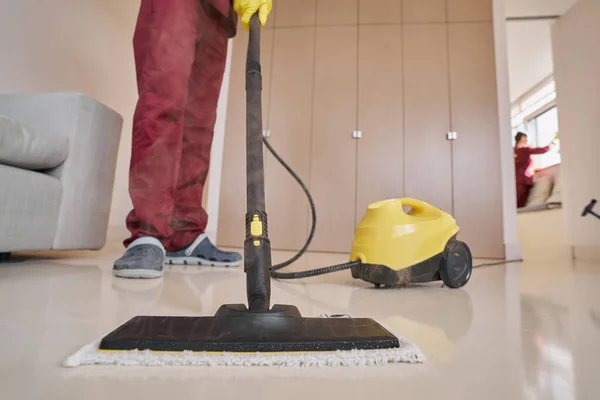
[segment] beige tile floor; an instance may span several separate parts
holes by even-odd
[[[392,365],[383,367],[308,369],[258,368],[217,369],[197,368],[135,368],[93,367],[66,369],[60,367],[61,360],[77,348],[109,331],[132,316],[145,313],[181,315],[212,314],[220,304],[244,301],[245,278],[241,270],[200,269],[195,267],[171,269],[161,281],[126,281],[111,277],[111,262],[121,249],[110,246],[101,253],[55,254],[31,258],[25,263],[0,266],[0,399],[7,399],[201,399],[324,399],[337,395],[344,399],[566,399],[600,399],[600,381],[597,368],[600,355],[600,265],[572,265],[555,258],[552,262],[538,261],[477,269],[465,290],[449,290],[434,284],[400,290],[375,290],[344,272],[320,278],[273,283],[273,302],[296,304],[305,316],[341,312],[377,318],[419,345],[430,359],[424,365]],[[344,261],[341,255],[309,254],[296,266],[300,269]],[[286,254],[275,253],[275,260],[284,258]]]

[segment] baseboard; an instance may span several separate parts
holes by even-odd
[[[600,263],[600,246],[571,246],[571,251],[572,259],[576,261],[583,262],[596,263]]]
[[[521,260],[522,258],[522,251],[521,247],[519,243],[505,243],[504,248],[505,246],[505,259],[508,260]]]

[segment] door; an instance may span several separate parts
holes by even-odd
[[[317,210],[317,229],[311,249],[317,251],[348,252],[351,246],[355,225],[356,183],[356,160],[357,142],[352,137],[352,133],[357,127],[357,42],[358,27],[352,26],[317,27],[316,43],[312,141],[310,160],[311,165],[310,188],[314,198]]]
[[[493,0],[447,0],[447,16],[449,22],[462,22],[493,21]]]
[[[274,19],[276,28],[281,28],[310,26],[314,26],[316,22],[316,8],[317,0],[303,0],[300,7],[298,0],[276,0],[273,10],[275,12]]]
[[[355,25],[358,21],[358,0],[317,0],[316,26],[348,25]]]
[[[446,0],[403,0],[402,7],[403,5],[403,21],[405,24],[424,23],[436,23],[445,22],[447,13]]]
[[[404,58],[404,135],[405,163],[404,174],[405,196],[420,199],[446,211],[452,213],[452,157],[450,141],[446,140],[446,135],[450,128],[450,110],[447,33],[445,24],[415,24],[403,26]]]
[[[400,24],[402,21],[402,0],[359,0],[359,24]]]
[[[369,204],[381,200],[392,198],[399,198],[403,196],[403,167],[404,163],[402,98],[403,94],[402,75],[403,71],[402,60],[402,26],[398,25],[360,25],[359,30],[358,100],[358,126],[363,136],[358,141],[357,164],[356,223],[362,218]]]
[[[272,78],[268,124],[271,135],[269,140],[275,150],[308,186],[310,176],[310,145],[311,141],[314,68],[315,28],[310,27],[275,29]],[[269,234],[273,248],[281,250],[299,250],[305,242],[308,232],[308,217],[309,207],[304,192],[293,178],[265,148],[265,154],[267,167],[265,177],[267,214],[269,219]]]
[[[461,229],[460,238],[470,246],[474,256],[481,258],[504,258],[502,207],[502,191],[499,147],[498,115],[493,26],[492,22],[449,24],[450,74],[452,110],[452,130],[457,132],[457,138],[453,144],[454,215]]]

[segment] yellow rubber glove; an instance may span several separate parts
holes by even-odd
[[[249,26],[251,17],[258,11],[258,15],[262,27],[266,24],[268,15],[270,14],[272,7],[272,0],[234,0],[234,9],[241,18],[242,24],[245,29],[249,31]]]

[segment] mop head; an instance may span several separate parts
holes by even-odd
[[[347,350],[312,352],[266,353],[216,353],[185,351],[179,352],[162,352],[147,350],[101,351],[99,348],[101,340],[97,340],[83,347],[64,361],[62,366],[69,367],[76,367],[88,365],[145,366],[193,366],[216,367],[239,366],[269,366],[292,367],[335,367],[370,366],[394,363],[422,363],[426,361],[425,356],[417,346],[407,340],[396,335],[401,345],[397,348],[392,348],[368,350]]]
[[[113,352],[104,352],[99,350],[100,339],[85,346],[64,361],[63,366],[68,367],[76,367],[88,365],[145,366],[202,366],[207,367],[230,366],[270,366],[293,367],[307,367],[368,366],[392,363],[425,363],[425,357],[415,345],[399,338],[402,347],[390,349],[340,351],[332,352],[294,353],[275,354],[263,353],[198,353],[189,351],[168,353],[169,352],[156,352],[148,350],[140,351],[136,350]]]

